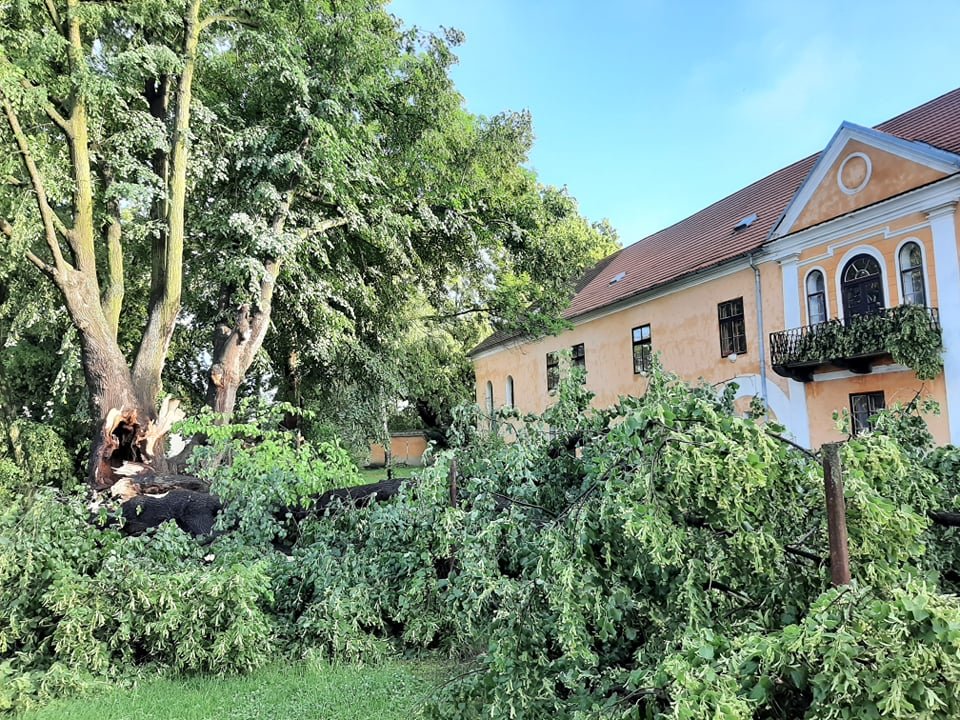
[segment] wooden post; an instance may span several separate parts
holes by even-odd
[[[458,489],[457,480],[458,470],[456,457],[451,459],[449,471],[450,496],[451,506],[456,508],[458,505]]]
[[[822,446],[822,451],[828,526],[831,575],[832,584],[837,587],[849,584],[851,580],[843,483],[839,451],[841,443],[827,443]]]

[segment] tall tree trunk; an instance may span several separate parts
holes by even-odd
[[[58,284],[63,292],[70,315],[80,334],[82,366],[89,394],[95,430],[88,468],[88,480],[96,488],[111,486],[115,479],[113,470],[124,462],[130,461],[152,464],[162,461],[162,443],[158,444],[155,436],[157,414],[153,405],[142,403],[133,383],[128,363],[116,341],[115,328],[100,302],[98,285],[92,275],[69,269],[58,277]]]
[[[204,25],[199,18],[200,0],[191,0],[184,21],[184,63],[177,88],[169,175],[165,223],[153,247],[151,281],[151,294],[147,324],[134,362],[132,374],[135,388],[142,402],[152,404],[157,402],[161,389],[161,376],[181,303],[187,176],[189,155],[190,109],[200,31]]]
[[[199,21],[200,0],[191,0],[184,18],[183,65],[176,89],[176,104],[172,127],[170,173],[164,166],[165,214],[160,247],[155,247],[150,304],[146,328],[132,371],[116,340],[123,299],[123,262],[119,204],[106,198],[108,220],[100,238],[106,248],[103,293],[97,267],[94,170],[100,174],[104,190],[111,181],[111,169],[91,153],[90,122],[85,94],[89,48],[84,48],[80,0],[67,0],[67,13],[61,18],[52,2],[47,5],[55,31],[62,36],[71,89],[69,97],[40,104],[49,121],[61,132],[69,153],[73,188],[71,225],[64,219],[66,213],[52,205],[28,137],[18,117],[19,103],[0,89],[0,105],[31,183],[49,255],[47,260],[28,250],[25,257],[58,287],[81,338],[83,367],[92,405],[92,418],[97,428],[90,466],[90,480],[99,487],[112,481],[112,468],[127,459],[157,465],[162,463],[162,436],[180,415],[175,403],[165,403],[159,418],[155,407],[160,389],[160,378],[180,304],[192,86],[200,31],[221,15]],[[151,109],[164,114],[168,81],[165,77],[149,100]],[[11,235],[5,223],[0,230]],[[61,114],[69,106],[69,115]]]
[[[210,371],[206,402],[215,412],[227,417],[232,414],[235,407],[238,388],[263,341],[269,321],[270,303],[251,314],[249,305],[240,306],[233,325],[222,322],[215,328],[213,360]]]
[[[254,310],[245,304],[238,307],[236,316],[232,323],[222,320],[214,329],[212,364],[209,372],[206,402],[214,411],[223,415],[225,420],[234,410],[239,386],[243,381],[257,353],[261,348],[269,326],[276,283],[282,264],[282,258],[270,258],[264,264],[264,274],[260,282],[258,303]],[[271,224],[271,232],[278,234],[283,233],[295,193],[292,189],[281,204]],[[321,221],[308,231],[300,232],[303,239],[347,224],[347,218],[336,218]],[[224,288],[222,295],[225,299],[221,311],[225,314],[228,309],[232,289]]]

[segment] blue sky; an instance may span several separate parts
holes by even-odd
[[[467,34],[453,76],[471,111],[489,116],[504,110],[531,110],[537,140],[529,162],[544,182],[568,187],[589,219],[610,218],[626,245],[676,221],[787,164],[822,149],[843,120],[871,126],[960,85],[960,1],[868,2],[805,0],[765,1],[593,0],[393,0],[391,11],[409,23],[434,32],[442,26],[458,28]]]

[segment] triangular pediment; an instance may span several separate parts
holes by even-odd
[[[771,238],[777,238],[821,223],[924,185],[960,171],[960,156],[933,147],[921,142],[905,140],[892,134],[844,122],[822,153],[786,209]]]

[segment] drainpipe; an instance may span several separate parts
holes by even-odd
[[[757,313],[757,325],[759,353],[761,395],[765,407],[768,407],[767,386],[767,377],[765,351],[765,345],[766,339],[764,331],[761,280],[759,268],[754,261],[754,254],[750,252],[750,267],[754,270],[755,284],[755,294]]]

